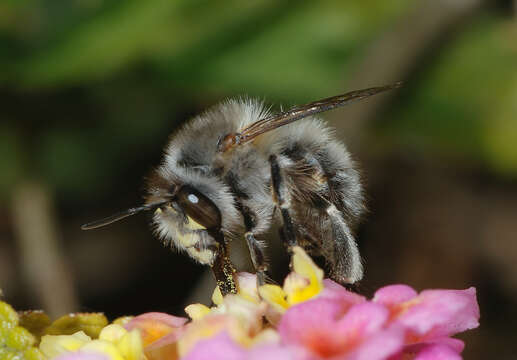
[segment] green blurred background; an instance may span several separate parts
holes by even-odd
[[[205,269],[163,247],[152,235],[145,215],[93,232],[80,232],[80,224],[141,202],[143,178],[158,162],[169,135],[183,121],[226,98],[244,94],[259,97],[271,104],[289,106],[357,89],[404,80],[404,88],[325,114],[361,165],[364,172],[370,211],[357,232],[366,266],[366,276],[360,287],[366,295],[383,284],[402,282],[420,289],[477,287],[482,313],[481,328],[466,335],[465,359],[485,359],[496,352],[501,359],[512,358],[517,319],[517,1],[454,0],[282,1],[264,0],[236,1],[180,0],[3,0],[0,4],[0,285],[6,299],[19,309],[44,308],[55,317],[69,311],[104,311],[110,317],[153,310],[181,314],[185,303],[208,300],[214,284]],[[280,278],[286,262],[279,247],[272,246],[275,279]],[[248,260],[241,243],[235,250],[238,266],[246,268]]]

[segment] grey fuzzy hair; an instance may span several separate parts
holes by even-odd
[[[270,156],[276,155],[280,166],[286,174],[290,171],[295,173],[296,161],[284,154],[286,150],[299,148],[319,161],[332,177],[336,201],[327,212],[333,218],[319,221],[317,210],[309,210],[300,221],[314,221],[325,224],[327,237],[333,232],[329,228],[329,223],[343,227],[342,235],[348,240],[341,245],[349,247],[347,258],[352,267],[348,271],[350,281],[354,282],[362,278],[362,263],[350,229],[364,211],[363,191],[359,174],[344,144],[335,139],[333,130],[321,119],[311,116],[262,134],[251,142],[234,148],[231,155],[223,157],[224,164],[222,175],[213,167],[222,159],[217,150],[217,144],[225,135],[238,132],[257,121],[271,115],[271,110],[261,101],[245,97],[226,100],[187,122],[171,136],[170,142],[166,147],[162,164],[156,170],[159,175],[171,183],[188,184],[210,199],[218,208],[222,216],[221,230],[229,239],[244,238],[244,221],[236,201],[250,209],[255,216],[254,234],[261,234],[269,230],[273,221],[278,220],[273,216],[275,207],[271,186]],[[155,228],[159,236],[181,249],[179,240],[174,238],[178,225],[154,216]],[[306,207],[311,205],[303,199],[294,197],[293,201]],[[292,187],[296,187],[296,178],[285,180]],[[148,188],[150,194],[160,193],[163,189]],[[236,189],[248,195],[237,199]],[[323,243],[327,255],[332,244]],[[303,196],[303,191],[292,192]]]

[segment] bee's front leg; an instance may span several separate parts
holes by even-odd
[[[213,250],[215,253],[215,258],[211,267],[218,286],[223,296],[232,293],[237,294],[237,288],[233,276],[236,271],[231,262],[229,256],[229,247],[225,240],[223,235],[219,233],[215,237],[218,243],[214,245]]]

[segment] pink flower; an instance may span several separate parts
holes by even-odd
[[[149,360],[168,359],[173,359],[177,358],[177,348],[176,343],[181,334],[184,332],[184,326],[188,319],[157,312],[150,312],[138,316],[129,321],[124,327],[128,330],[138,329],[141,335],[144,348],[144,353]]]
[[[269,297],[261,299],[256,290],[256,280],[254,276],[240,273],[237,277],[239,294],[224,297],[216,290],[212,299],[217,306],[210,308],[200,304],[189,305],[186,310],[192,319],[189,324],[186,319],[158,313],[148,313],[135,318],[125,325],[128,330],[139,329],[142,335],[145,354],[149,360],[182,359],[192,360],[215,359],[241,360],[248,359],[270,359],[315,360],[326,359],[361,360],[382,359],[399,360],[403,359],[424,360],[459,360],[464,346],[463,341],[449,337],[455,334],[478,326],[479,310],[474,289],[460,290],[426,290],[419,294],[409,286],[403,285],[386,286],[378,290],[371,301],[328,279],[323,280],[314,275],[314,280],[303,280],[300,274],[292,273],[283,288],[272,286],[260,289]],[[287,305],[276,313],[276,321],[270,322],[262,321],[265,314],[283,301]],[[314,270],[315,265],[307,260],[301,262],[303,269]],[[276,303],[276,291],[281,295]]]
[[[287,359],[300,360],[341,359],[366,360],[374,359],[458,360],[464,346],[463,341],[449,337],[462,331],[478,326],[479,310],[473,288],[465,290],[427,290],[419,294],[409,286],[393,285],[379,289],[371,301],[328,279],[321,282],[321,289],[308,300],[296,304],[292,301],[278,321],[268,324],[262,321],[264,314],[264,304],[255,291],[255,278],[239,274],[239,295],[222,296],[216,291],[213,298],[218,307],[209,308],[199,304],[188,306],[187,311],[193,320],[187,324],[186,319],[146,314],[133,320],[133,324],[139,324],[144,331],[144,339],[152,338],[163,325],[160,320],[166,321],[166,335],[147,346],[144,351],[149,359],[186,359],[190,360],[217,359]]]
[[[381,288],[375,294],[373,301],[383,305],[390,311],[390,321],[406,329],[405,345],[420,344],[427,344],[428,347],[420,347],[426,349],[434,348],[433,352],[442,351],[439,353],[445,353],[444,347],[458,354],[463,350],[464,345],[462,341],[448,337],[464,331],[475,328],[479,325],[479,309],[476,299],[476,293],[474,288],[463,290],[426,290],[418,294],[411,287],[404,285],[394,285]],[[407,346],[403,353],[409,351],[413,353],[420,348]],[[424,350],[430,353],[431,350]]]
[[[347,289],[334,281],[324,278],[324,273],[300,247],[295,247],[291,264],[293,271],[287,276],[282,287],[270,284],[257,287],[256,275],[245,273],[234,273],[238,293],[223,296],[217,287],[213,293],[211,307],[201,304],[190,304],[185,310],[190,319],[159,313],[146,313],[139,316],[119,318],[90,337],[81,330],[70,334],[42,335],[38,348],[30,348],[28,354],[52,360],[254,360],[270,359],[277,360],[460,360],[464,342],[450,336],[477,327],[480,314],[474,287],[464,290],[426,290],[419,293],[407,285],[391,285],[379,289],[371,300]],[[8,305],[0,302],[0,316],[9,320],[8,325],[17,326],[17,315]],[[13,342],[12,334],[0,331],[0,342]],[[64,333],[71,332],[70,328],[59,327]]]
[[[189,320],[186,318],[173,316],[165,313],[153,312],[148,312],[135,317],[123,326],[128,330],[139,329],[145,346],[150,344],[168,334],[172,332],[177,332]]]
[[[330,279],[323,280],[324,288],[320,294],[318,298],[330,299],[335,300],[340,302],[342,306],[349,307],[356,304],[362,303],[367,301],[365,297],[363,296],[348,290],[341,285]]]
[[[266,359],[271,360],[308,360],[312,359],[309,353],[302,348],[291,346],[287,346],[279,344],[269,344],[257,346],[250,349],[246,349],[234,341],[225,331],[216,336],[199,342],[194,349],[187,354],[182,360],[262,360]]]
[[[400,351],[403,345],[404,334],[402,329],[398,327],[386,327],[389,319],[389,311],[382,305],[369,302],[365,302],[353,305],[349,308],[349,303],[337,301],[336,299],[316,299],[292,307],[286,312],[279,323],[278,330],[281,338],[284,343],[302,347],[311,352],[313,359],[385,359],[389,356]]]
[[[404,359],[421,360],[460,360],[462,359],[458,352],[446,345],[441,344],[429,343],[422,343],[420,344],[412,345],[405,348],[403,353],[400,357]]]
[[[187,355],[182,358],[185,360],[201,360],[205,359],[210,360],[222,359],[231,360],[237,360],[244,359],[246,355],[246,350],[235,343],[226,332],[221,332],[216,336],[205,340],[201,340]]]

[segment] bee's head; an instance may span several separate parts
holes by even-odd
[[[104,219],[83,225],[82,229],[91,229],[98,228],[143,211],[153,211],[153,222],[157,235],[166,243],[188,252],[191,257],[204,264],[213,264],[218,244],[222,242],[225,236],[232,236],[240,222],[239,214],[235,206],[233,197],[226,185],[221,182],[216,178],[203,175],[198,172],[189,170],[172,172],[163,167],[156,169],[148,178],[145,204],[139,207],[129,209],[113,215]]]
[[[226,185],[216,178],[207,176],[195,171],[177,171],[173,174],[163,168],[159,168],[148,178],[146,205],[159,204],[154,211],[153,221],[157,235],[169,244],[186,251],[194,258],[203,264],[212,264],[215,255],[214,250],[223,240],[223,236],[231,236],[239,222],[239,216],[234,204],[234,199]]]
[[[187,184],[176,177],[164,177],[158,170],[152,174],[147,183],[147,188],[146,205],[159,204],[156,209],[157,214],[169,208],[185,219],[190,218],[208,230],[215,231],[220,231],[221,227],[221,212],[216,204],[206,195],[196,189],[196,185]]]

